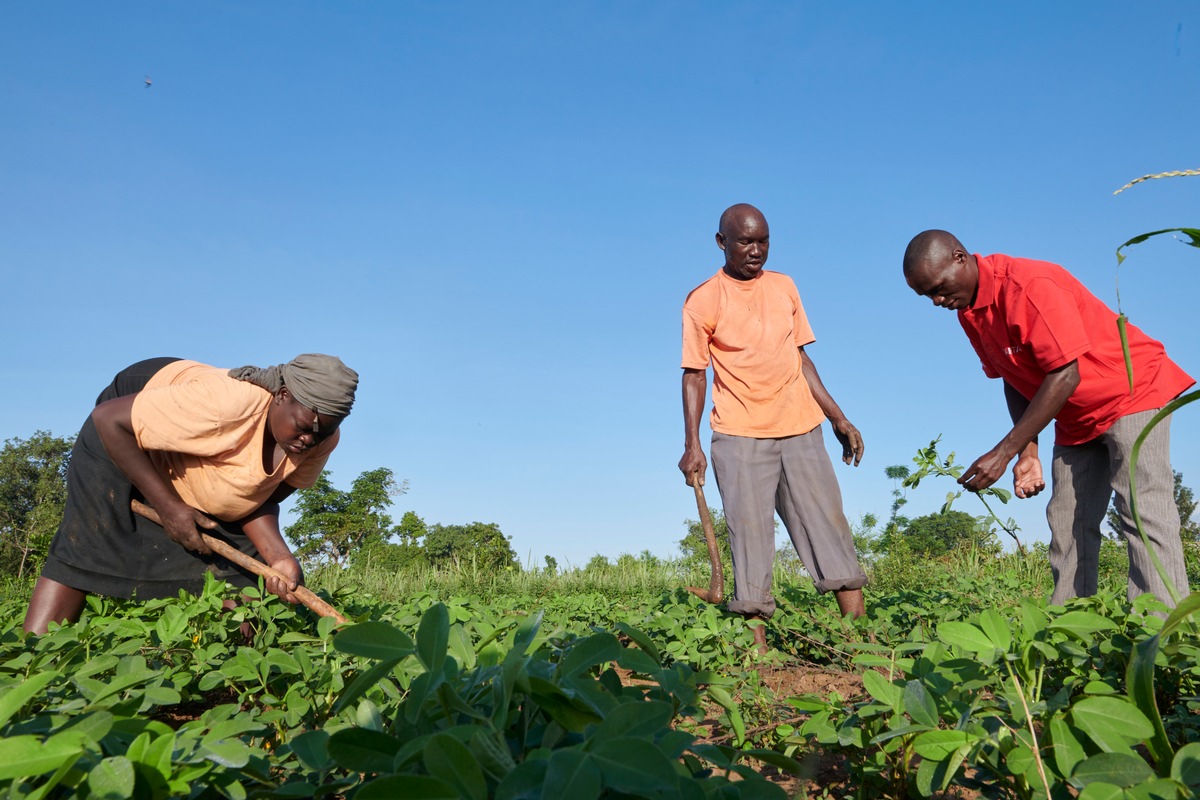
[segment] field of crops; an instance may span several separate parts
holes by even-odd
[[[670,571],[633,581],[572,575],[426,582],[425,590],[388,595],[386,577],[338,573],[313,579],[353,621],[342,628],[269,598],[223,613],[224,586],[212,585],[200,596],[138,604],[91,599],[81,622],[32,639],[19,632],[26,597],[6,596],[0,610],[0,791],[6,797],[164,798],[169,797],[541,798],[938,797],[1174,798],[1194,796],[1200,785],[1200,641],[1183,612],[1164,620],[1153,603],[1126,604],[1121,581],[1110,581],[1098,597],[1048,608],[1044,555],[990,557],[959,553],[938,563],[914,564],[909,583],[878,573],[865,619],[848,622],[800,576],[778,575],[780,608],[769,629],[770,654],[756,655],[746,623],[688,595]],[[1195,595],[1180,610],[1200,607]]]

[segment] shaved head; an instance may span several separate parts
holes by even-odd
[[[745,203],[739,203],[727,208],[720,217],[719,230],[715,236],[717,245],[725,254],[724,272],[737,280],[751,280],[760,275],[767,260],[769,248],[769,228],[762,212],[753,206]]]
[[[731,206],[724,211],[720,218],[718,232],[727,238],[730,236],[731,228],[734,224],[739,224],[743,221],[751,218],[759,222],[765,227],[766,223],[765,217],[759,209],[747,203],[740,203]]]
[[[927,264],[939,264],[950,258],[955,249],[967,252],[961,242],[952,234],[943,230],[932,229],[920,233],[911,240],[906,249],[903,260],[903,269],[906,277],[911,275],[921,266]]]
[[[904,276],[908,284],[917,294],[930,298],[935,306],[957,311],[963,311],[971,307],[975,301],[978,288],[978,266],[976,260],[955,236],[944,230],[927,230],[914,237],[906,249],[903,261]]]

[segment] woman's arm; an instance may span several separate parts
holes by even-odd
[[[113,462],[158,512],[167,535],[186,549],[206,555],[212,551],[204,542],[197,527],[212,529],[217,527],[217,523],[184,502],[170,484],[161,477],[147,453],[139,447],[132,425],[132,407],[135,394],[106,401],[93,410],[91,417],[107,453]]]
[[[304,580],[302,569],[282,536],[279,521],[280,503],[296,490],[284,482],[261,507],[240,521],[243,531],[259,551],[263,561],[289,578],[287,582],[271,577],[267,578],[265,584],[268,590],[290,604],[299,602],[293,592]]]

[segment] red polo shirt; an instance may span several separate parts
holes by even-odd
[[[1055,264],[1000,255],[976,256],[978,267],[978,289],[974,304],[957,315],[989,378],[1002,378],[1027,399],[1032,399],[1047,373],[1077,359],[1081,382],[1056,417],[1055,443],[1069,446],[1084,443],[1106,432],[1121,416],[1162,407],[1196,382],[1167,357],[1163,345],[1130,324],[1127,329],[1135,384],[1131,395],[1115,314],[1062,267]]]

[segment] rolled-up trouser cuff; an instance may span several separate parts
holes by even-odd
[[[776,604],[773,598],[762,601],[742,600],[730,600],[726,608],[731,612],[747,616],[756,615],[768,619],[772,617],[776,610]]]
[[[860,574],[860,575],[837,579],[826,579],[819,581],[814,581],[814,585],[819,593],[835,592],[860,589],[865,586],[868,581],[866,575]]]

